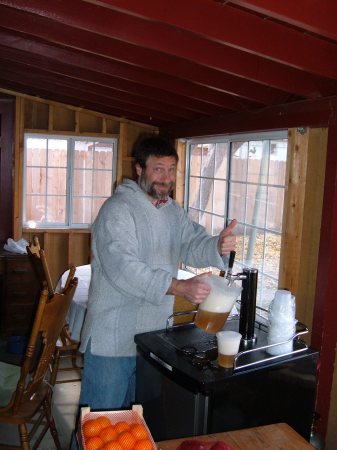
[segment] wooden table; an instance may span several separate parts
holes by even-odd
[[[235,450],[261,450],[265,449],[272,450],[310,450],[315,449],[305,439],[289,426],[284,423],[275,424],[239,430],[187,438],[182,438],[157,442],[158,449],[163,450],[176,450],[182,441],[191,439],[200,440],[206,444],[206,450],[208,450],[215,441],[223,441]]]

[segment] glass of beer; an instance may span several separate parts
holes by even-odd
[[[233,331],[221,331],[216,334],[218,345],[218,362],[219,366],[226,368],[233,368],[234,359],[237,354],[239,350],[240,343],[242,336],[240,333]]]
[[[195,317],[195,325],[200,328],[209,333],[216,333],[222,329],[236,300],[243,289],[235,284],[228,286],[228,280],[222,277],[214,275],[210,275],[208,278],[205,278],[204,282],[210,284],[212,289],[208,297],[199,305],[197,313]]]

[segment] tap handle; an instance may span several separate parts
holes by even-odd
[[[233,267],[236,254],[236,252],[235,251],[231,251],[230,253],[228,265],[228,271],[232,272],[232,269]]]

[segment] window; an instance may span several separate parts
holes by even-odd
[[[24,158],[23,222],[26,227],[31,221],[38,226],[49,227],[90,227],[104,201],[111,195],[115,176],[117,140],[83,137],[56,136],[33,134],[26,134],[24,142]]]
[[[257,305],[266,310],[278,286],[279,266],[281,243],[287,152],[287,133],[283,132],[246,135],[224,136],[211,139],[192,140],[188,142],[185,204],[190,218],[204,226],[210,234],[217,235],[234,217],[239,222],[235,232],[237,236],[237,251],[233,273],[240,272],[243,267],[253,267],[259,270]]]

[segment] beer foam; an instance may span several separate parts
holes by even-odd
[[[242,288],[236,285],[227,286],[228,281],[224,278],[219,276],[212,275],[206,279],[205,278],[205,283],[210,284],[212,289],[209,295],[199,306],[200,309],[211,312],[218,313],[223,313],[230,312],[235,302],[242,290]]]
[[[241,334],[233,331],[223,331],[216,334],[217,338],[218,346],[218,353],[225,355],[236,355],[238,352],[240,343],[242,336]]]

